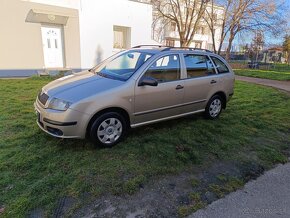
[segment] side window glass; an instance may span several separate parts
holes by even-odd
[[[207,62],[208,72],[210,74],[216,74],[215,67],[212,61],[207,57],[205,58],[207,58]]]
[[[163,83],[161,82],[166,82],[178,80],[180,79],[180,63],[178,55],[168,55],[170,56],[165,56],[159,59],[152,64],[146,72],[144,76],[151,77],[155,78],[158,82]]]
[[[202,55],[186,54],[184,57],[187,70],[187,78],[203,77],[215,74],[214,66],[213,65],[209,58],[206,56]]]
[[[219,59],[215,57],[211,57],[217,69],[219,74],[226,73],[230,72],[229,71],[228,67]]]

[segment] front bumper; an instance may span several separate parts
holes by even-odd
[[[37,123],[40,129],[52,136],[60,138],[85,138],[86,134],[86,128],[90,117],[86,114],[70,109],[66,111],[58,111],[50,109],[46,109],[41,106],[37,99],[34,104],[35,110],[37,114]]]

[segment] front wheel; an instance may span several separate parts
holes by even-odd
[[[222,111],[223,106],[223,102],[222,98],[218,95],[214,95],[209,101],[206,107],[205,112],[205,116],[210,119],[217,119],[220,115]]]
[[[97,145],[104,147],[112,147],[121,141],[124,136],[127,129],[126,122],[124,118],[119,113],[113,112],[109,112],[101,115],[95,120],[91,126],[90,133],[90,137],[93,142]]]

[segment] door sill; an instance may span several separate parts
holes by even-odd
[[[139,127],[141,126],[155,123],[163,121],[177,118],[186,116],[198,113],[204,112],[205,110],[206,109],[201,109],[203,110],[200,110],[192,112],[181,114],[173,116],[162,118],[150,121],[148,121],[140,123],[130,125],[132,129],[133,128]]]

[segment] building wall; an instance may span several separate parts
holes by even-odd
[[[55,6],[64,7],[74,9],[78,9],[80,8],[81,0],[23,0],[21,1],[32,2],[44,4]]]
[[[86,69],[90,68],[120,50],[113,48],[114,38],[114,25],[117,26],[129,27],[131,31],[131,46],[142,44],[148,44],[157,43],[151,40],[152,10],[151,5],[129,0],[30,0],[0,0],[0,26],[1,30],[0,39],[0,75],[9,70],[10,74],[13,75],[12,71],[19,75],[18,70],[25,71],[24,74],[41,69],[45,68],[44,64],[43,49],[40,23],[29,23],[25,22],[26,17],[31,9],[35,9],[45,11],[49,14],[55,12],[69,16],[67,24],[63,26],[65,58],[64,62],[66,68],[79,69]]]
[[[114,34],[113,29],[114,25],[117,26],[129,27],[131,30],[131,46],[143,44],[158,44],[151,39],[152,33],[152,6],[148,4],[137,2],[139,1],[123,0],[73,0],[75,1],[67,0],[25,0],[30,1],[78,9],[79,10],[81,57],[81,68],[86,69],[91,68],[103,60],[120,50],[113,48]]]
[[[0,76],[6,74],[13,76],[13,71],[29,71],[32,75],[33,70],[42,69],[44,68],[43,48],[41,33],[41,23],[31,23],[25,22],[27,15],[31,9],[43,10],[44,11],[62,13],[68,15],[69,17],[67,24],[63,27],[64,31],[65,54],[66,54],[65,62],[67,63],[67,67],[72,68],[80,68],[80,45],[79,30],[78,11],[71,9],[52,6],[17,0],[0,0],[0,27],[1,31],[0,38]]]
[[[119,50],[113,49],[113,40],[114,36],[113,27],[114,25],[127,27],[131,27],[131,46],[142,44],[150,44],[155,43],[151,39],[152,11],[152,7],[151,5],[125,0],[106,0],[102,1],[90,0],[81,1],[80,16],[81,51],[81,64],[82,68],[89,68],[96,65],[100,61],[110,56]]]

